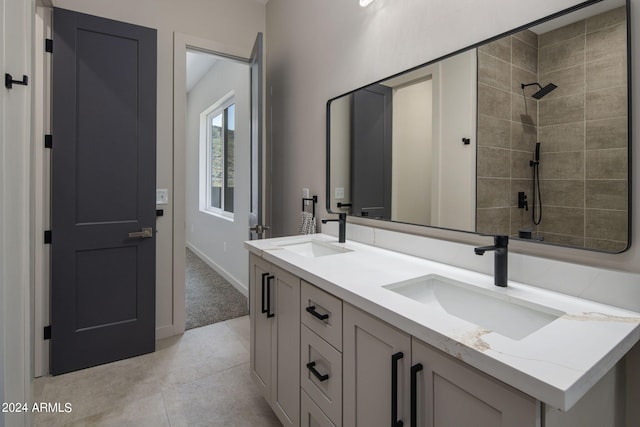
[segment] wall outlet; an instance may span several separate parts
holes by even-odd
[[[302,191],[302,197],[306,199],[311,198],[310,197],[309,195],[310,193],[309,188],[303,188]],[[307,200],[305,200],[304,204],[306,205],[304,206],[308,206],[310,202]]]
[[[336,187],[334,193],[335,193],[334,197],[336,200],[340,200],[344,199],[344,187]]]
[[[227,250],[227,242],[224,242],[223,245],[223,250],[226,254]]]
[[[157,189],[156,192],[156,204],[159,205],[167,205],[169,202],[169,196],[168,189]]]

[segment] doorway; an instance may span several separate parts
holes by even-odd
[[[189,329],[248,314],[246,292],[248,255],[242,244],[246,240],[250,205],[250,136],[251,132],[250,89],[250,70],[249,63],[190,48],[186,52],[186,118],[185,149],[186,193],[185,328]]]

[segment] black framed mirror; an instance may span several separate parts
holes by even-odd
[[[360,217],[485,234],[504,234],[537,242],[615,253],[624,251],[630,246],[630,93],[629,2],[622,0],[589,1],[470,47],[327,101],[327,211],[344,212]]]

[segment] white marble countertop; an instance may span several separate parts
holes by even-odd
[[[549,405],[565,411],[569,409],[640,340],[640,314],[610,306],[510,281],[507,288],[495,287],[491,276],[355,242],[339,243],[335,237],[321,234],[247,241],[244,246],[251,252],[390,324]],[[536,304],[566,314],[521,339],[512,339],[439,310],[426,310],[424,304],[392,291],[383,286],[428,275],[435,274],[483,288],[482,292],[498,293],[502,296]],[[352,250],[341,254],[316,257],[308,257],[283,249],[282,243],[304,242],[311,239]],[[470,245],[468,256],[475,256]]]

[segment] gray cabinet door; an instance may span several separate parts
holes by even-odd
[[[423,370],[417,373],[417,427],[538,427],[538,405],[534,399],[430,347],[414,338],[412,344],[412,365],[422,364]]]
[[[54,13],[52,90],[52,302],[51,373],[58,374],[155,351],[155,226],[156,130],[156,30],[55,8]]]
[[[298,427],[300,423],[300,304],[300,278],[274,266],[275,280],[275,304],[273,308],[275,328],[272,345],[272,379],[271,390],[272,408],[285,427]]]
[[[262,309],[266,307],[267,278],[271,275],[271,265],[251,253],[250,258],[250,282],[249,293],[250,327],[250,358],[251,376],[265,399],[270,403],[271,395],[271,350],[273,323],[272,318]]]
[[[411,356],[411,337],[406,334],[350,305],[345,303],[343,310],[343,425],[354,427],[387,427],[392,425],[392,406],[397,404],[397,413],[394,421],[403,421],[405,426],[410,426],[409,387]],[[392,380],[394,369],[397,374],[397,385],[394,391]],[[403,357],[393,364],[393,356],[402,353]]]

